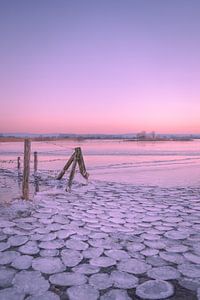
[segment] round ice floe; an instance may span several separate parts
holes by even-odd
[[[143,233],[145,234],[142,234],[142,237],[146,240],[152,240],[150,241],[155,240],[159,240],[161,237],[159,235],[147,233]]]
[[[93,239],[98,239],[107,238],[108,236],[108,234],[101,232],[94,232],[90,234],[89,233],[89,237]]]
[[[142,261],[140,261],[136,259],[129,259],[122,261],[116,265],[119,271],[122,271],[134,274],[141,274],[146,272],[152,267],[146,263]]]
[[[60,258],[56,257],[41,257],[33,259],[32,266],[33,269],[36,270],[43,272],[41,273],[52,274],[64,271],[66,269],[62,262],[61,262]]]
[[[14,269],[1,267],[0,270],[0,286],[1,288],[5,288],[11,286],[13,278],[16,272]]]
[[[71,239],[67,240],[65,244],[67,248],[75,250],[86,250],[88,248],[88,244],[79,240],[76,240]]]
[[[147,272],[148,277],[155,279],[166,280],[174,279],[178,279],[180,276],[180,272],[178,271],[174,268],[170,266],[163,266],[161,267],[153,268]]]
[[[67,294],[69,298],[69,300],[97,300],[99,297],[99,293],[97,289],[89,285],[85,284],[84,285],[76,286],[71,287],[67,289]]]
[[[181,286],[187,289],[194,291],[196,291],[200,285],[200,278],[194,278],[182,277],[184,278],[180,278],[178,281]]]
[[[74,273],[70,272],[72,273],[60,273],[50,276],[49,280],[52,284],[60,286],[67,286],[80,285],[85,284],[87,280],[86,276],[82,275],[83,274]]]
[[[110,257],[116,260],[121,260],[130,258],[129,254],[126,251],[122,250],[107,250],[104,252],[106,256]]]
[[[80,264],[80,265],[73,268],[72,270],[75,272],[85,274],[91,274],[98,273],[100,270],[100,268],[89,264]]]
[[[55,249],[45,249],[40,251],[40,256],[45,257],[53,256],[52,257],[54,256],[58,256],[59,254],[59,250]]]
[[[50,291],[45,292],[44,294],[35,296],[31,296],[25,299],[28,300],[60,300],[60,297],[54,293]]]
[[[173,295],[174,291],[173,285],[168,282],[160,280],[149,280],[137,286],[136,291],[136,295],[143,299],[165,299]]]
[[[7,289],[0,290],[0,299],[3,300],[23,300],[25,298],[25,294],[20,292],[18,292],[16,288],[5,288]]]
[[[147,257],[146,262],[151,265],[157,267],[164,266],[168,264],[168,262],[160,257],[161,256],[150,256],[152,257]]]
[[[200,264],[200,256],[192,253],[190,252],[185,253],[183,254],[186,259],[193,263]]]
[[[13,280],[14,287],[16,287],[18,291],[26,294],[35,295],[40,295],[47,291],[49,289],[49,285],[48,280],[45,280],[42,276],[40,272],[36,271],[24,271],[24,270],[16,274],[15,278]]]
[[[102,248],[89,247],[89,248],[83,251],[82,253],[85,258],[93,258],[98,257],[103,253],[104,249]]]
[[[92,286],[93,286],[99,290],[104,289],[106,289],[112,286],[112,282],[113,283],[109,275],[105,273],[98,273],[100,274],[95,274],[91,276],[90,276],[89,280],[89,284]]]
[[[0,265],[4,265],[9,264],[17,257],[20,255],[19,252],[15,251],[3,251],[5,252],[0,252]]]
[[[28,242],[24,245],[19,247],[18,249],[21,253],[31,255],[37,254],[40,251],[36,242],[34,241],[30,241]]]
[[[29,268],[30,266],[31,268],[33,257],[28,255],[22,255],[16,258],[15,259],[12,263],[12,267],[13,267],[20,270],[24,270]]]
[[[46,228],[48,229],[46,230],[53,231],[57,231],[62,229],[62,224],[55,223],[51,223],[53,224],[49,224]]]
[[[49,241],[41,242],[39,245],[39,247],[43,249],[58,249],[63,248],[64,244],[63,240],[51,240],[53,241]]]
[[[147,248],[142,251],[140,253],[145,256],[153,256],[158,254],[159,252],[159,250],[150,248]]]
[[[57,233],[55,232],[50,232],[52,233],[45,234],[41,240],[42,242],[51,241],[55,240],[57,237]]]
[[[103,296],[100,297],[100,300],[119,300],[117,299],[126,300],[131,300],[131,299],[128,295],[128,294],[125,290],[115,289],[113,290],[111,290],[103,295]]]
[[[8,239],[8,243],[9,242],[11,246],[20,246],[24,244],[28,241],[28,237],[26,236],[12,236]]]
[[[144,241],[144,244],[149,247],[155,249],[164,249],[166,246],[164,242],[157,240],[159,241]]]
[[[0,242],[0,251],[4,251],[10,248],[10,244],[7,242]]]
[[[169,262],[175,263],[176,264],[180,264],[184,262],[184,259],[182,255],[178,253],[168,252],[161,252],[160,250],[159,254],[161,258]]]
[[[185,276],[193,278],[197,278],[200,277],[200,265],[196,264],[188,263],[183,263],[185,264],[178,265],[178,270]]]
[[[63,239],[65,239],[72,235],[76,233],[76,230],[70,229],[63,230],[65,229],[61,230],[60,229],[57,233],[58,238]]]
[[[141,243],[132,243],[127,246],[127,250],[131,252],[141,251],[146,247]]]
[[[83,256],[79,251],[68,249],[64,249],[66,250],[62,250],[61,253],[62,260],[65,266],[69,267],[73,267],[77,265],[82,261],[83,257]]]
[[[185,232],[183,232],[176,230],[172,230],[167,232],[163,235],[166,237],[170,239],[176,240],[180,240],[185,239],[189,237],[189,234]]]
[[[128,289],[135,288],[138,284],[138,278],[131,274],[125,272],[117,271],[113,271],[111,274],[111,278],[115,287],[124,289]]]
[[[108,267],[112,266],[116,264],[116,260],[112,259],[114,258],[106,257],[103,256],[101,257],[94,258],[90,260],[90,264],[95,266],[102,267]]]
[[[186,252],[188,249],[188,247],[184,245],[183,245],[179,244],[181,245],[174,245],[167,247],[166,246],[166,251],[168,252],[181,253]]]

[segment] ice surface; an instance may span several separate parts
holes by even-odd
[[[17,257],[21,254],[20,253],[16,251],[3,251],[5,252],[0,252],[0,265],[4,265],[9,264]]]
[[[11,266],[17,269],[21,270],[25,269],[23,270],[30,268],[32,264],[33,257],[28,255],[22,255],[14,259],[14,261],[13,261]]]
[[[90,260],[90,264],[95,266],[104,267],[108,267],[112,266],[116,264],[116,261],[112,258],[108,257],[104,257],[102,256],[100,257],[94,258]]]
[[[134,274],[142,274],[148,271],[151,267],[151,266],[146,263],[142,261],[140,261],[136,259],[128,259],[123,261],[122,261],[117,264],[117,267],[119,271],[122,271]]]
[[[128,251],[132,252],[139,251],[143,250],[145,247],[142,243],[132,243],[127,246]]]
[[[86,276],[82,275],[82,274],[70,272],[71,273],[60,273],[52,275],[49,278],[49,280],[52,284],[60,286],[66,286],[81,285],[86,283],[87,281],[87,280]]]
[[[37,254],[40,250],[38,247],[37,243],[34,241],[28,241],[27,243],[23,245],[18,248],[19,251],[24,254],[33,255]]]
[[[103,248],[90,247],[88,248],[82,252],[83,256],[86,258],[93,258],[98,257],[102,254],[104,250]]]
[[[50,291],[45,292],[44,294],[35,296],[31,296],[25,299],[28,300],[60,300],[60,297],[54,293]]]
[[[25,294],[20,292],[15,288],[9,287],[11,288],[8,288],[0,290],[0,299],[3,300],[24,300],[25,296]]]
[[[145,256],[154,256],[158,254],[159,252],[159,250],[155,249],[147,248],[143,250],[140,252],[140,253]]]
[[[62,240],[54,240],[50,241],[45,241],[40,243],[39,246],[40,248],[45,249],[59,249],[64,247],[64,241]]]
[[[90,277],[89,279],[89,283],[92,287],[93,286],[99,290],[106,289],[112,286],[113,282],[109,275],[105,273],[98,273],[100,274],[95,274],[91,276]]]
[[[0,242],[0,251],[4,251],[10,248],[10,244],[7,242]]]
[[[122,250],[107,250],[103,252],[105,253],[104,254],[116,260],[121,260],[130,258],[129,254],[126,251]]]
[[[14,269],[2,267],[0,269],[0,286],[1,288],[5,288],[11,286],[12,282],[13,279],[16,272]]]
[[[182,253],[187,251],[188,249],[188,247],[184,245],[180,244],[181,245],[176,245],[172,246],[174,245],[167,247],[166,246],[166,251],[169,252]]]
[[[88,244],[84,242],[77,240],[76,240],[71,239],[67,240],[65,244],[67,248],[75,250],[86,250],[88,248]]]
[[[163,235],[166,237],[170,239],[176,240],[180,240],[185,239],[189,237],[189,234],[185,232],[183,232],[176,230],[172,230],[167,232]]]
[[[16,274],[13,280],[13,284],[14,286],[19,292],[32,295],[40,295],[47,291],[49,289],[49,285],[48,281],[43,278],[45,277],[42,277],[41,273],[37,271],[24,271],[24,270]]]
[[[160,280],[149,280],[137,286],[136,291],[136,295],[141,298],[144,299],[155,299],[153,300],[160,299],[165,299],[173,295],[174,291],[173,285],[168,282]]]
[[[184,257],[180,254],[179,253],[167,252],[160,252],[159,254],[161,258],[169,262],[171,262],[177,264],[181,264],[185,261]]]
[[[149,256],[151,257],[147,257],[146,260],[147,263],[153,266],[158,267],[166,265],[168,265],[168,262],[163,259],[159,256]]]
[[[174,268],[170,266],[163,266],[161,267],[153,268],[147,272],[147,276],[154,279],[167,280],[174,279],[178,279],[180,277],[180,273]]]
[[[81,264],[77,266],[72,269],[75,272],[85,274],[91,274],[98,273],[100,270],[100,268],[89,264]]]
[[[8,242],[9,242],[11,246],[20,246],[24,244],[28,241],[28,237],[26,236],[11,236],[10,238],[9,236]]]
[[[197,255],[190,252],[187,252],[182,255],[189,261],[196,264],[200,264],[200,255]]]
[[[61,251],[61,254],[62,260],[65,266],[69,267],[73,267],[77,265],[82,261],[83,257],[83,255],[78,251],[69,249],[65,249]]]
[[[75,286],[68,288],[67,293],[69,300],[97,300],[99,297],[99,293],[97,289],[89,285],[85,284],[86,285]]]
[[[51,256],[53,257],[54,256],[58,256],[59,254],[59,250],[55,249],[43,249],[45,250],[41,250],[39,254],[41,254],[39,255],[43,257],[47,257]]]
[[[139,281],[137,277],[131,274],[125,272],[117,271],[113,271],[111,274],[111,278],[115,287],[125,289],[129,289],[134,288],[138,285],[138,281]]]
[[[131,299],[128,295],[128,294],[125,290],[115,289],[113,290],[111,290],[103,295],[103,296],[100,297],[100,300],[131,300]]]
[[[32,267],[35,271],[36,270],[43,272],[41,273],[52,274],[64,271],[66,269],[62,262],[61,263],[61,259],[57,257],[41,257],[33,259],[32,263]]]
[[[186,264],[182,264],[178,265],[178,270],[185,276],[193,278],[199,278],[200,276],[200,265],[189,263],[184,263]]]

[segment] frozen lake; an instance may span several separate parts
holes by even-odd
[[[124,183],[130,183],[136,185],[155,185],[167,187],[174,186],[200,186],[200,140],[186,141],[139,142],[116,140],[98,140],[70,141],[32,142],[32,152],[37,151],[39,162],[38,168],[40,173],[49,174],[53,179],[55,174],[63,167],[75,147],[81,147],[83,152],[87,170],[90,174],[90,180],[110,181]],[[6,194],[10,197],[11,187],[15,197],[16,192],[20,187],[20,180],[16,180],[11,183],[4,171],[11,171],[17,174],[17,165],[16,160],[19,155],[23,161],[23,142],[8,143],[0,143],[0,175],[1,195]]]

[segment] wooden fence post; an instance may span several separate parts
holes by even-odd
[[[20,168],[20,157],[18,157],[17,160],[17,167],[19,171]]]
[[[34,152],[34,173],[37,173],[38,161],[38,159],[37,152]]]
[[[22,193],[22,198],[28,200],[29,198],[29,184],[30,166],[30,161],[31,147],[31,143],[29,139],[25,139],[24,144],[24,163],[23,176]]]

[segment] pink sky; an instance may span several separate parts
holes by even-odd
[[[0,11],[0,37],[1,41],[0,56],[0,132],[61,133],[130,133],[144,130],[165,133],[200,133],[200,34],[200,22],[198,14],[200,3],[195,0],[190,3],[186,0],[166,1],[153,0],[149,1],[126,0],[117,2],[113,0],[96,2],[82,1],[69,2],[60,0],[56,3],[53,1],[29,2],[21,0],[18,4],[12,1],[3,4]]]

